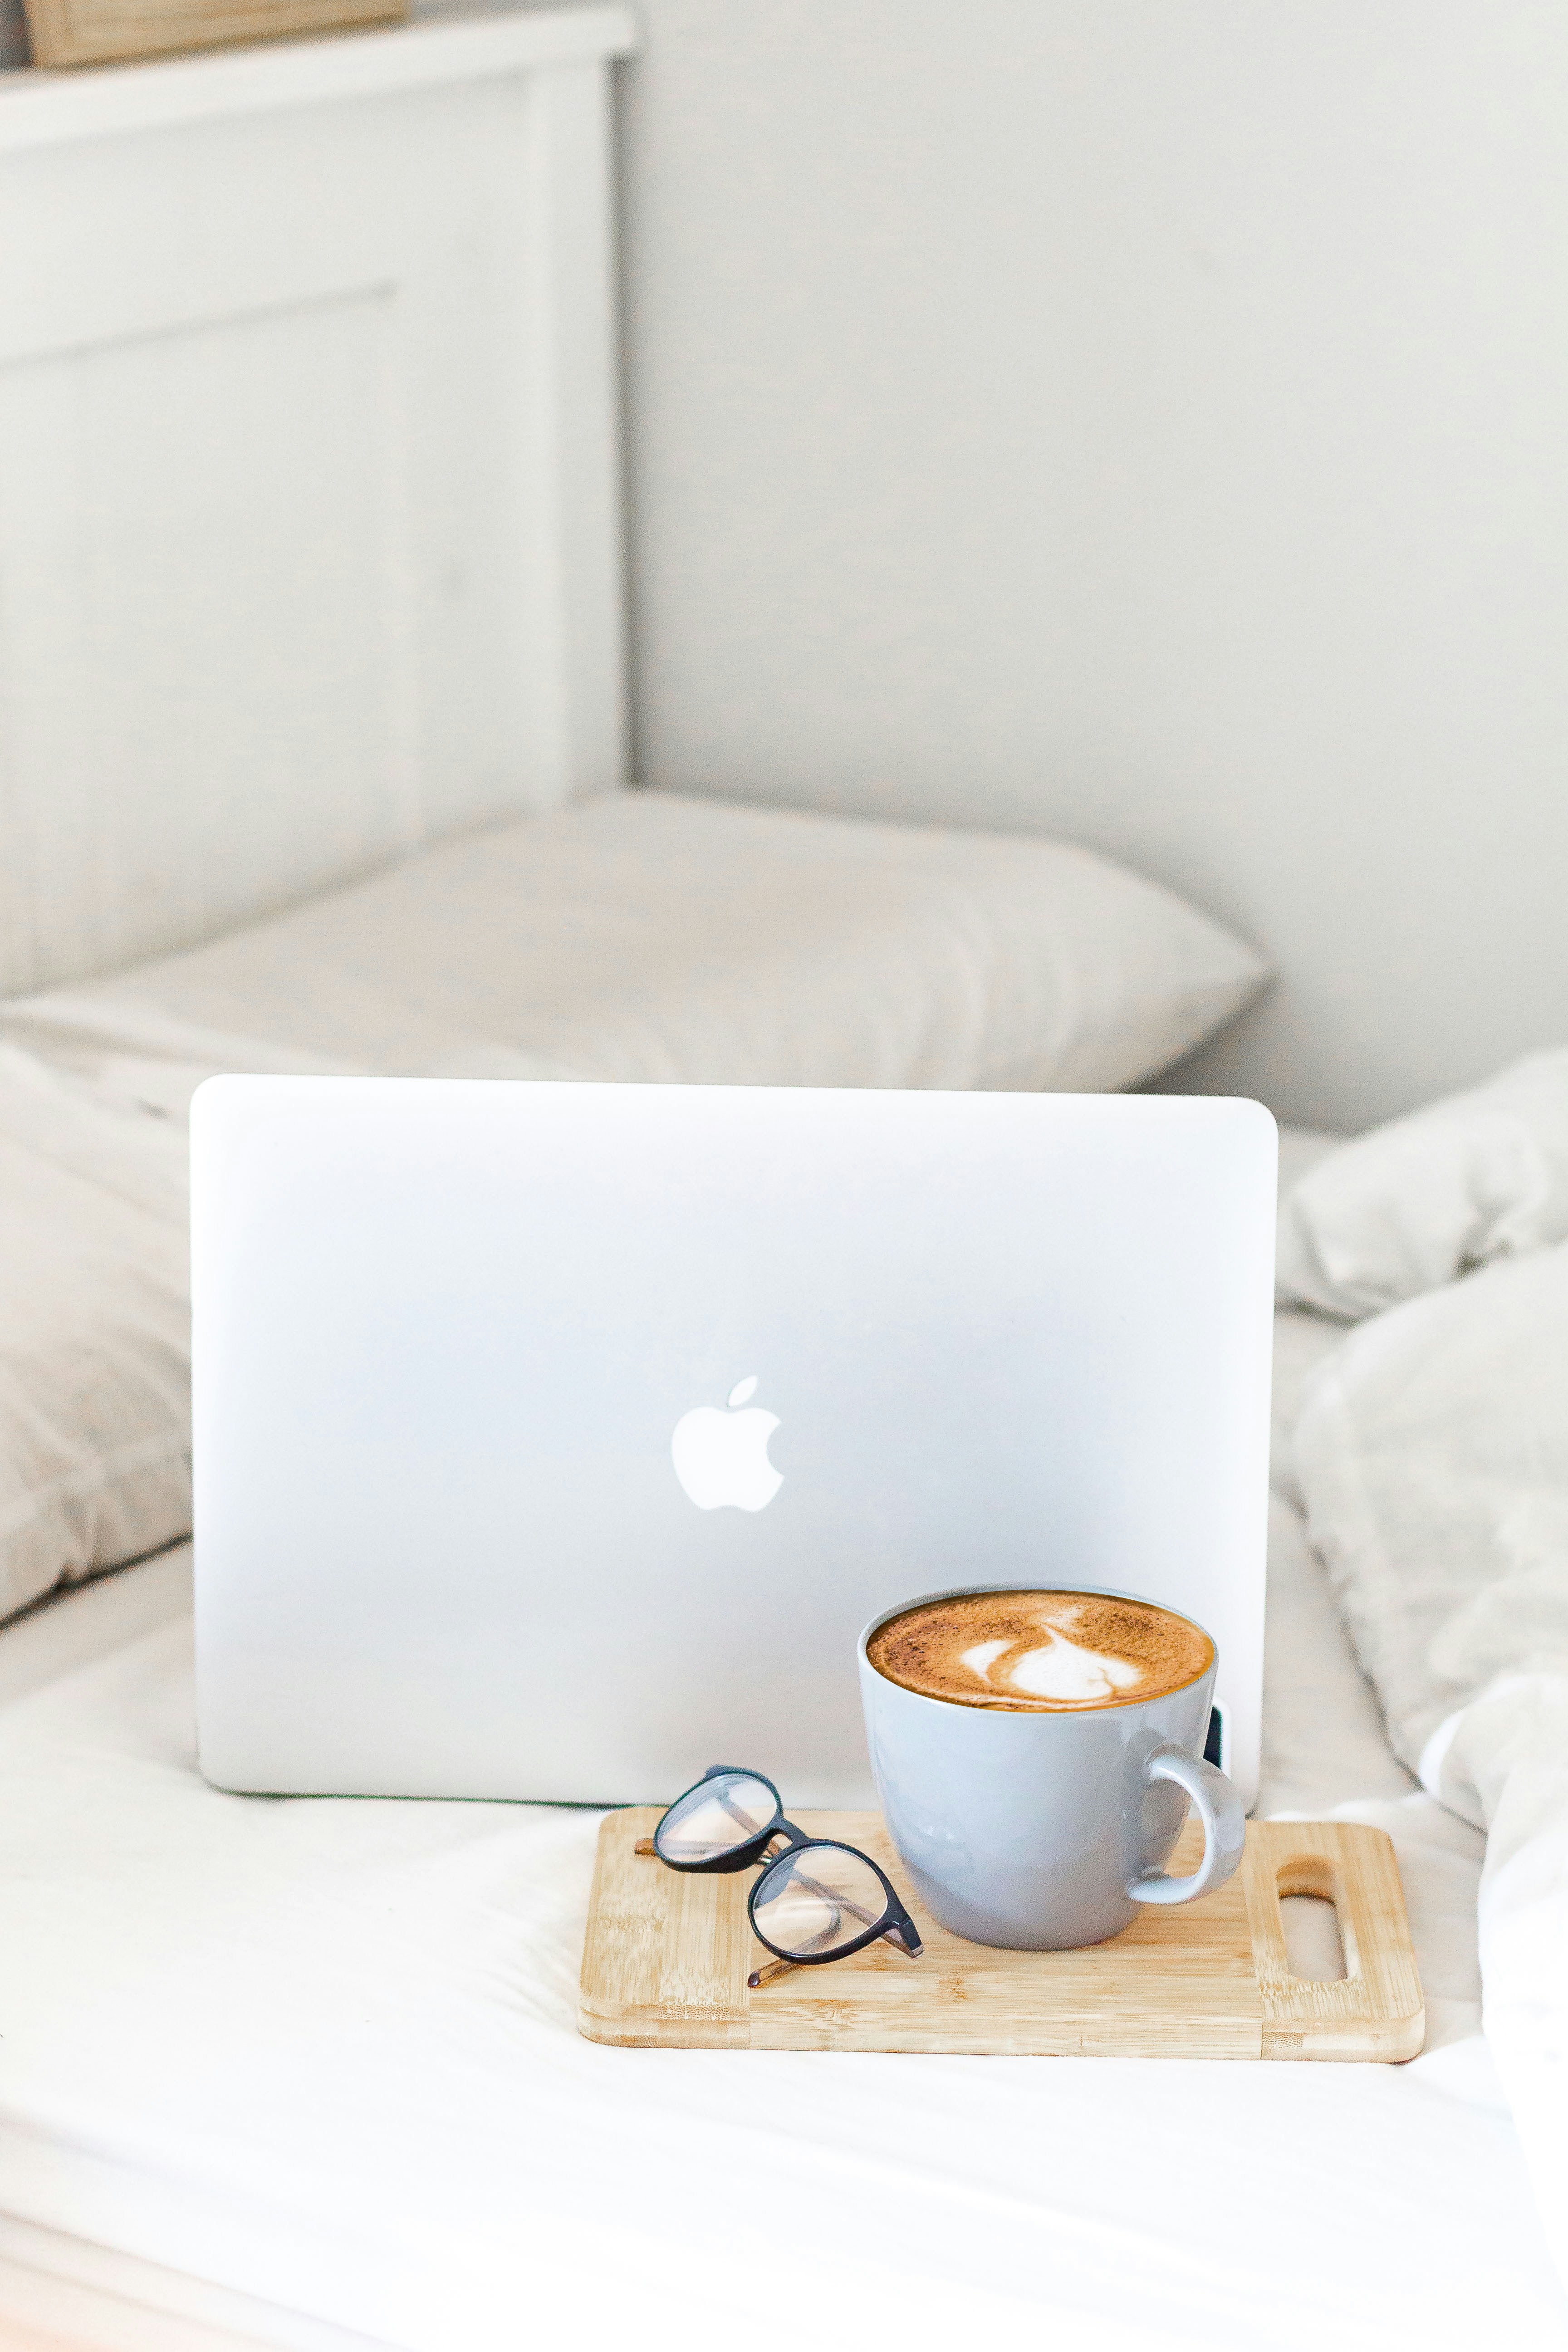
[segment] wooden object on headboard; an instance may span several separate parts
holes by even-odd
[[[430,21],[386,31],[79,73],[0,77],[0,994],[26,991],[194,942],[455,831],[576,799],[625,780],[623,630],[608,92],[609,64],[634,38],[625,8],[595,5]]]
[[[33,61],[38,67],[73,67],[401,20],[407,16],[407,0],[25,0]]]

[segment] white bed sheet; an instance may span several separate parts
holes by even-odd
[[[1289,1502],[1278,1504],[1271,1587],[1266,1806],[1350,1811],[1390,1825],[1398,1840],[1434,2025],[1430,2052],[1406,2068],[605,2051],[575,2035],[574,1991],[597,1815],[554,1808],[240,1799],[208,1790],[194,1771],[184,1556],[174,1555],[54,1604],[0,1640],[0,1873],[9,1915],[0,1964],[0,2256],[198,2316],[228,2335],[322,2351],[361,2341],[434,2352],[639,2341],[798,2347],[804,2329],[933,2346],[1019,2326],[1057,2345],[1303,2352],[1307,2347],[1568,2347],[1568,2309],[1543,2248],[1517,2141],[1477,2035],[1473,1906],[1480,1840],[1412,1788],[1391,1755]],[[1334,1331],[1300,1318],[1281,1327],[1281,1395]],[[114,2342],[176,2347],[175,2322],[142,2314]]]

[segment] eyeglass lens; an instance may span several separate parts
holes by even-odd
[[[738,1771],[717,1774],[694,1787],[668,1811],[656,1834],[656,1847],[660,1855],[674,1864],[691,1864],[713,1860],[755,1839],[774,1817],[777,1801],[770,1785],[752,1775]]]
[[[756,1888],[751,1912],[760,1934],[778,1951],[798,1958],[826,1956],[863,1935],[886,1915],[888,1896],[873,1867],[865,1858],[847,1849],[815,1844],[787,1853],[767,1870]]]

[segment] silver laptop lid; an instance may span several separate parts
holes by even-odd
[[[1230,1770],[1254,1794],[1261,1676],[1276,1136],[1268,1113],[1240,1100],[461,1081],[221,1077],[200,1088],[192,1114],[199,1737],[204,1770],[224,1787],[255,1790],[625,1801],[668,1800],[715,1760],[755,1764],[797,1805],[871,1803],[854,1646],[864,1622],[899,1599],[982,1581],[1110,1585],[1168,1601],[1216,1637]]]

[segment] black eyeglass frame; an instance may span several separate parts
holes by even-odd
[[[842,1841],[812,1837],[784,1817],[782,1796],[770,1778],[750,1768],[721,1764],[713,1766],[668,1807],[653,1832],[650,1847],[666,1867],[693,1874],[731,1874],[763,1863],[765,1866],[747,1899],[748,1918],[756,1940],[779,1959],[795,1967],[826,1965],[847,1958],[878,1939],[896,1937],[909,1958],[920,1958],[924,1950],[917,1927],[886,1874],[871,1856]],[[809,1848],[848,1852],[872,1870],[887,1895],[887,1906],[879,1919],[854,1939],[823,1954],[798,1954],[774,1944],[757,1926],[754,1908],[773,1866]],[[762,1783],[774,1797],[774,1813],[767,1826],[738,1845],[705,1861],[673,1861],[658,1843],[666,1821],[697,1790],[714,1778],[731,1773]],[[774,1855],[764,1851],[781,1832],[788,1841]]]

